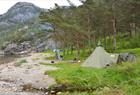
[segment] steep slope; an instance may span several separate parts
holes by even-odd
[[[42,9],[40,8],[31,3],[23,2],[19,2],[17,3],[7,11],[8,12],[0,16],[0,46],[1,46],[6,42],[10,42],[11,44],[14,40],[14,43],[16,43],[16,41],[24,41],[25,39],[28,40],[34,40],[34,42],[40,38],[44,37],[44,36],[41,35],[43,34],[47,35],[45,37],[49,37],[47,36],[50,35],[49,31],[52,30],[53,30],[53,26],[49,23],[48,22],[40,23],[39,21],[39,17],[40,13],[48,10]],[[35,37],[36,36],[38,37]]]
[[[8,13],[6,13],[2,15],[1,14],[0,21],[0,29],[4,29],[4,30],[8,28],[6,27],[13,27],[14,25],[21,24],[35,23],[35,21],[38,17],[41,11],[42,11],[41,8],[38,7],[30,3],[23,2],[19,2],[17,3],[6,12]]]
[[[37,18],[39,15],[41,11],[42,10],[38,7],[30,3],[23,2],[19,2],[17,3],[12,7],[8,10],[8,12],[3,15],[2,16],[0,20],[1,21],[15,23],[13,24],[20,23],[25,23],[30,21],[34,22],[32,21]]]

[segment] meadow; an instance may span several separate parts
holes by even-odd
[[[60,68],[59,70],[47,72],[46,73],[55,78],[57,82],[57,84],[62,84],[66,86],[66,87],[63,91],[62,95],[139,95],[140,93],[140,65],[140,48],[135,48],[137,49],[120,50],[116,52],[129,52],[134,53],[137,57],[137,61],[133,63],[127,62],[121,64],[117,64],[113,66],[105,68],[100,69],[94,68],[85,68],[81,67],[81,63],[72,63],[64,62],[56,64],[50,64],[52,65]],[[46,65],[49,65],[47,64],[43,63]]]

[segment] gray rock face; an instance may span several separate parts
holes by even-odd
[[[44,42],[39,39],[38,39],[35,44],[35,48],[34,51],[37,52],[42,52],[46,50],[46,47],[47,45],[45,41]]]
[[[46,22],[42,24],[39,24],[40,29],[45,31],[54,30],[53,27],[53,25],[47,22]]]
[[[5,32],[5,30],[11,28],[15,28],[13,27],[17,28],[17,26],[21,26],[20,28],[25,25],[27,25],[34,26],[32,27],[33,29],[35,25],[36,26],[38,27],[36,28],[47,31],[51,29],[53,29],[51,24],[47,22],[43,23],[45,24],[40,24],[39,21],[39,16],[42,11],[47,11],[45,10],[40,8],[31,3],[23,2],[19,2],[17,3],[7,11],[8,12],[0,16],[0,30],[4,30]]]
[[[10,23],[4,22],[0,22],[0,29],[2,29],[3,30],[8,28],[12,26],[12,24]]]
[[[46,43],[41,43],[36,46],[36,50],[34,51],[38,52],[42,52],[45,51],[46,47]]]
[[[38,52],[44,51],[45,47],[52,48],[56,48],[57,45],[56,44],[52,38],[51,40],[51,35],[53,35],[53,32],[52,32],[54,29],[53,25],[47,22],[42,22],[44,23],[39,22],[39,16],[42,11],[46,12],[48,10],[42,9],[36,6],[31,3],[24,2],[21,2],[17,3],[7,11],[8,12],[0,16],[0,40],[4,40],[2,41],[4,42],[0,41],[0,45],[7,41],[7,42],[11,43],[17,43],[18,46],[12,47],[14,46],[9,45],[7,46],[6,44],[5,53],[8,54],[8,53],[10,54],[14,52],[16,52],[23,51],[23,47],[21,44],[20,46],[18,45],[25,41],[32,41],[32,46],[38,40],[36,39],[41,39],[41,40],[43,43],[40,43],[36,45],[36,48]],[[18,35],[22,37],[18,37],[15,35]],[[45,45],[44,42],[44,41],[46,41]],[[12,39],[12,42],[11,41]]]
[[[39,15],[41,11],[41,8],[38,7],[30,3],[22,2],[18,2],[20,3],[17,3],[12,7],[8,10],[8,12],[1,16],[0,21],[6,22],[9,23],[9,22],[12,23],[16,23],[14,24],[21,23],[26,23],[27,21],[27,23],[31,21],[32,22],[34,22],[34,18],[35,20]]]
[[[50,39],[47,40],[46,45],[47,43],[47,48],[55,49],[60,47],[62,44],[59,42],[54,41],[51,37]]]

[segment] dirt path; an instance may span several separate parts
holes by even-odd
[[[48,70],[57,70],[58,68],[50,66],[46,66],[39,64],[42,62],[50,62],[50,60],[47,60],[45,55],[38,53],[33,53],[35,54],[31,54],[30,56],[19,58],[15,61],[7,64],[4,64],[0,65],[0,95],[43,95],[45,94],[41,92],[28,92],[34,89],[37,89],[39,91],[39,89],[46,89],[50,86],[56,84],[55,80],[47,75],[44,75],[44,72]],[[25,60],[28,61],[20,66],[16,66],[17,62],[20,62],[21,60]],[[50,56],[49,54],[48,56]]]

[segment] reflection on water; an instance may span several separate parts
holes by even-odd
[[[0,64],[2,64],[14,61],[15,57],[16,56],[0,56]]]

